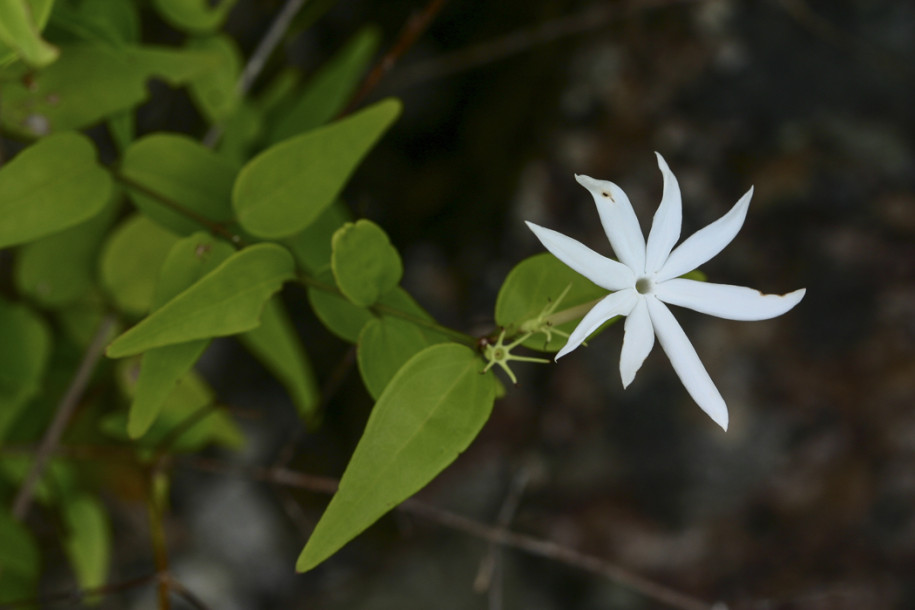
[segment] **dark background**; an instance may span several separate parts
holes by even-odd
[[[511,266],[543,249],[521,222],[526,219],[559,230],[609,255],[591,198],[573,179],[574,172],[615,181],[625,189],[646,229],[660,199],[662,180],[652,151],[662,152],[681,183],[684,202],[684,236],[722,215],[753,184],[756,190],[744,228],[729,248],[703,268],[711,280],[782,293],[806,286],[807,296],[794,310],[776,320],[754,323],[724,321],[684,311],[675,312],[729,405],[732,426],[725,434],[693,403],[657,346],[626,392],[618,378],[621,325],[554,365],[517,367],[521,382],[500,401],[478,440],[420,497],[483,522],[494,523],[514,481],[527,481],[510,527],[605,559],[703,600],[726,602],[732,610],[915,608],[915,172],[912,142],[915,98],[915,5],[902,0],[626,2],[450,1],[372,95],[401,97],[405,114],[363,165],[346,193],[354,212],[381,223],[405,258],[405,286],[444,323],[477,335],[492,331],[492,309],[498,289]],[[284,491],[245,479],[177,469],[169,528],[174,573],[211,608],[444,609],[642,609],[666,607],[624,586],[558,562],[504,549],[490,593],[473,591],[474,576],[489,547],[477,539],[395,512],[311,574],[294,576],[293,564],[327,497]],[[322,382],[340,380],[324,408],[325,427],[299,439],[292,467],[339,477],[372,406],[351,363],[352,352],[315,322],[300,291],[286,294]],[[262,413],[244,424],[252,443],[240,462],[270,464],[297,428],[288,399],[234,343],[224,342],[208,356],[203,369],[227,403]],[[287,62],[311,72],[364,23],[379,24],[387,49],[420,1],[342,1],[310,29],[295,31],[268,67],[264,82]],[[226,26],[249,54],[281,3],[241,1]],[[145,534],[119,536],[116,577],[150,561]],[[102,607],[151,607],[152,590],[106,598]],[[170,121],[202,133],[193,116],[176,112]],[[162,25],[144,34],[151,41],[174,39]]]

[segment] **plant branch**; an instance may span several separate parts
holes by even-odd
[[[281,41],[296,14],[305,4],[308,0],[287,0],[245,65],[236,83],[236,92],[240,98],[246,95],[266,64],[267,60]],[[207,132],[202,141],[204,145],[211,148],[216,145],[222,135],[223,130],[220,125],[213,125]]]
[[[224,224],[213,221],[207,218],[149,187],[128,177],[116,170],[110,170],[111,174],[114,179],[130,189],[137,191],[157,201],[174,212],[194,221],[213,234],[221,237],[237,248],[242,248],[246,245],[241,237],[227,228]]]
[[[577,551],[548,540],[512,531],[504,527],[492,526],[431,505],[417,499],[408,499],[398,506],[398,510],[423,518],[442,526],[500,546],[512,548],[555,561],[604,577],[678,610],[715,610],[716,606],[631,572],[602,558]],[[259,480],[324,494],[333,494],[339,485],[336,479],[307,474],[287,469],[231,466],[210,458],[191,457],[180,462],[196,469],[219,473],[233,473]]]
[[[41,441],[33,463],[14,500],[12,511],[15,518],[21,521],[26,517],[34,496],[35,489],[73,414],[103,353],[104,348],[116,318],[111,314],[106,314],[102,319],[91,341],[75,374],[56,409],[55,416]]]
[[[408,20],[402,29],[397,40],[384,56],[377,62],[364,80],[360,87],[340,114],[342,116],[349,114],[376,88],[384,76],[394,67],[401,56],[411,48],[444,6],[446,0],[431,0],[422,11],[414,13]]]

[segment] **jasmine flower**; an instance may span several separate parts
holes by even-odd
[[[702,313],[733,320],[763,320],[778,316],[790,310],[804,297],[805,288],[783,295],[766,295],[750,288],[688,280],[680,277],[710,260],[732,241],[743,224],[753,191],[752,187],[724,216],[692,235],[675,248],[681,232],[682,208],[679,184],[662,156],[656,154],[663,177],[663,195],[646,242],[628,197],[616,184],[579,175],[575,178],[594,198],[602,224],[618,261],[599,254],[575,240],[552,230],[527,222],[529,227],[548,250],[564,263],[599,286],[612,292],[586,314],[556,356],[556,360],[578,347],[607,320],[615,316],[627,316],[620,361],[620,370],[623,386],[628,387],[652,348],[656,336],[689,394],[704,411],[726,431],[728,424],[727,407],[689,340],[667,305],[686,307]]]

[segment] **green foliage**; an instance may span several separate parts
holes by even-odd
[[[212,444],[237,449],[243,445],[244,438],[234,421],[224,412],[214,407],[214,396],[212,390],[194,371],[190,371],[176,384],[167,398],[157,420],[143,437],[134,441],[141,457],[148,458],[153,455],[153,450],[160,448],[176,452],[192,452]],[[128,414],[124,411],[116,411],[104,416],[99,423],[100,430],[112,438],[129,441],[127,429]],[[119,380],[126,395],[133,396],[136,390],[135,362],[125,360],[119,370]]]
[[[331,264],[336,283],[343,295],[352,303],[360,307],[367,307],[377,302],[379,298],[398,285],[403,273],[403,266],[398,252],[391,244],[384,230],[369,220],[360,220],[355,223],[347,223],[335,232],[332,241],[332,251]]]
[[[268,133],[268,144],[273,144],[323,125],[339,113],[355,90],[377,49],[380,37],[378,29],[369,27],[364,29],[357,34],[329,61],[312,77],[302,91],[291,97],[290,103],[285,105]]]
[[[0,446],[6,432],[22,409],[41,390],[41,383],[51,350],[51,333],[45,322],[26,306],[12,303],[0,299],[0,350]]]
[[[145,434],[156,418],[175,387],[199,358],[209,343],[208,338],[148,350],[143,355],[128,419],[128,433],[131,438],[138,438]],[[208,234],[200,232],[176,242],[163,263],[153,299],[153,307],[157,309],[192,285],[232,255],[233,249],[223,242],[218,241]]]
[[[63,521],[66,530],[64,548],[76,575],[80,587],[88,589],[100,587],[105,584],[109,570],[111,550],[111,530],[106,511],[97,498],[85,493],[69,498],[63,505]]]
[[[111,181],[108,175],[96,162],[94,146],[88,138],[77,134],[67,133],[44,139],[25,150],[0,169],[0,235],[0,248],[28,242],[59,231],[87,220],[101,211],[110,196]]]
[[[510,335],[520,330],[524,323],[536,320],[549,310],[560,311],[591,302],[608,294],[606,290],[597,286],[562,263],[551,254],[543,253],[528,258],[514,267],[506,278],[498,295],[495,308],[495,319],[497,324],[505,329]],[[524,343],[525,347],[548,352],[556,352],[565,344],[566,338],[562,333],[572,332],[576,324],[576,320],[553,327],[546,325],[542,332],[537,332]],[[547,339],[546,330],[552,330],[552,336]],[[584,316],[584,311],[578,317]]]
[[[192,32],[209,32],[219,27],[225,19],[229,11],[233,7],[237,0],[218,0],[214,3],[207,0],[154,0],[153,4],[165,20],[181,29]]]
[[[110,233],[102,250],[99,273],[102,286],[119,309],[132,316],[144,316],[152,307],[158,272],[179,237],[144,216],[137,214],[125,220]]]
[[[16,601],[33,595],[39,577],[40,557],[38,548],[31,534],[26,527],[13,518],[5,509],[0,509],[0,538],[3,542],[0,546],[0,603]]]
[[[111,115],[137,106],[147,98],[146,81],[154,75],[174,85],[183,84],[198,74],[217,68],[223,58],[213,52],[137,46],[126,46],[119,51],[92,44],[61,46],[61,58],[39,73],[29,77],[28,67],[22,65],[10,70],[0,91],[0,105],[4,110],[0,117],[0,126],[23,137],[34,137],[90,126]]]
[[[362,436],[342,478],[338,489],[298,559],[296,569],[300,572],[312,569],[398,504],[420,489],[449,465],[473,440],[489,416],[493,404],[495,387],[488,375],[480,375],[482,363],[474,352],[463,346],[449,343],[429,347],[415,355],[398,371],[376,403]]]
[[[0,3],[0,41],[7,49],[0,48],[0,64],[11,51],[32,66],[43,67],[55,61],[59,54],[58,49],[41,38],[40,31],[47,19],[53,0],[36,1],[18,0],[6,0]],[[35,15],[39,15],[39,19],[35,19]]]
[[[255,329],[239,335],[239,339],[286,388],[301,417],[307,421],[314,421],[315,410],[319,401],[319,388],[308,357],[297,338],[292,324],[278,297],[274,296],[265,306],[261,318],[261,324]]]
[[[329,330],[341,338],[352,343],[356,343],[364,326],[377,315],[368,308],[355,305],[343,297],[332,293],[336,286],[330,270],[326,270],[317,277],[324,288],[309,288],[308,297],[315,314]],[[421,320],[432,322],[432,318],[421,308],[404,289],[397,287],[380,298],[376,306],[396,311]]]
[[[400,284],[405,267],[382,226],[353,218],[340,198],[348,182],[401,112],[400,101],[389,99],[349,112],[382,36],[370,26],[352,36],[328,62],[303,79],[292,67],[279,68],[268,86],[255,85],[253,99],[237,86],[244,62],[238,42],[220,30],[236,0],[177,0],[0,0],[0,128],[4,153],[16,152],[0,166],[0,239],[3,294],[0,309],[0,445],[36,446],[61,408],[90,346],[108,344],[105,359],[89,372],[59,444],[123,452],[132,475],[142,471],[142,495],[164,511],[168,506],[169,455],[214,445],[237,450],[245,442],[238,426],[194,367],[215,337],[235,337],[285,387],[298,414],[309,428],[320,425],[321,380],[310,363],[325,356],[297,333],[318,323],[357,348],[357,366],[368,393],[377,401],[339,487],[297,563],[299,571],[310,570],[440,473],[469,445],[489,417],[495,396],[504,392],[467,336],[438,324]],[[108,578],[113,531],[102,503],[119,497],[98,486],[126,479],[113,463],[88,465],[63,451],[54,455],[36,487],[35,500],[60,520],[53,557],[67,556],[81,588],[102,587]],[[547,254],[524,261],[509,274],[496,303],[496,322],[507,330],[506,345],[533,331],[526,345],[555,352],[565,339],[545,335],[572,328],[575,309],[604,293]],[[28,529],[1,509],[0,520],[0,601],[34,595],[39,581],[40,553]],[[155,123],[169,112],[145,103],[151,78],[183,88],[196,108],[189,134],[166,132]],[[36,459],[0,454],[0,494],[7,507]],[[290,281],[305,286],[311,311],[287,310],[297,299],[279,291]],[[150,15],[180,46],[147,46]],[[313,0],[293,25],[304,28],[332,5],[333,0]],[[554,329],[548,320],[557,310],[564,316]]]
[[[102,212],[85,222],[70,228],[25,244],[19,251],[16,262],[15,275],[17,289],[40,306],[47,308],[61,308],[72,304],[85,297],[92,289],[95,279],[95,263],[102,237],[112,224],[116,207],[109,203]]]
[[[137,207],[153,220],[179,234],[188,234],[206,227],[205,222],[230,222],[234,217],[230,204],[231,191],[237,170],[232,164],[198,142],[182,135],[158,133],[137,140],[125,152],[120,174],[129,181],[128,191]]]
[[[400,102],[389,99],[326,126],[287,140],[268,149],[256,157],[243,168],[233,189],[233,205],[239,221],[247,232],[262,238],[281,238],[291,236],[304,229],[320,215],[338,196],[358,164],[400,113]]]
[[[190,91],[199,108],[210,121],[219,122],[228,119],[237,108],[241,100],[238,92],[237,83],[242,67],[242,58],[240,52],[232,39],[224,35],[215,35],[202,38],[193,38],[188,41],[188,48],[207,51],[219,55],[222,59],[216,69],[201,73],[190,81]]]
[[[373,398],[379,398],[385,388],[401,367],[414,355],[429,346],[447,340],[441,335],[402,319],[390,316],[384,316],[379,318],[374,318],[364,325],[359,335],[357,358],[360,373],[367,389]]]
[[[106,350],[110,358],[117,358],[138,354],[150,349],[200,339],[232,335],[258,327],[262,308],[271,295],[278,291],[283,282],[293,278],[293,259],[284,248],[271,244],[258,244],[247,248],[233,255],[197,282],[176,296],[138,324],[116,339]]]

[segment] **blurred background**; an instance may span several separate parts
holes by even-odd
[[[405,257],[405,287],[443,323],[476,335],[489,334],[497,289],[513,265],[543,249],[522,223],[535,220],[610,255],[591,197],[573,179],[574,172],[614,181],[626,191],[646,229],[660,199],[662,182],[653,151],[663,154],[679,180],[684,200],[684,236],[721,216],[753,184],[756,191],[745,226],[730,247],[703,268],[711,280],[781,293],[806,286],[808,295],[792,312],[771,321],[741,324],[677,310],[676,314],[731,409],[731,429],[725,434],[693,403],[658,347],[625,392],[618,375],[621,324],[555,365],[516,367],[521,384],[509,388],[476,443],[419,496],[427,502],[491,525],[503,515],[510,528],[597,556],[710,604],[719,600],[735,610],[915,608],[915,5],[903,0],[451,1],[435,8],[430,26],[388,72],[368,99],[398,96],[405,114],[363,165],[345,194],[354,213],[380,222]],[[178,465],[168,527],[174,573],[209,609],[644,609],[669,607],[632,588],[556,561],[509,549],[495,551],[481,540],[404,513],[392,513],[316,571],[294,576],[294,561],[328,498]],[[327,395],[322,429],[303,435],[282,389],[240,348],[227,340],[208,353],[202,369],[224,402],[255,414],[243,423],[252,443],[244,454],[216,457],[251,465],[268,465],[294,440],[293,469],[339,477],[372,408],[353,364],[353,351],[314,320],[302,290],[286,294]],[[341,1],[310,28],[294,28],[266,68],[264,81],[290,64],[309,74],[366,23],[378,24],[387,50],[415,11],[431,10],[423,0]],[[141,113],[140,128],[206,131],[183,94],[160,86]],[[119,516],[114,581],[151,564],[142,510]],[[225,27],[249,55],[283,3],[240,0]],[[153,608],[153,591],[135,589],[103,599],[100,608]],[[144,41],[173,44],[181,38],[149,14]]]

